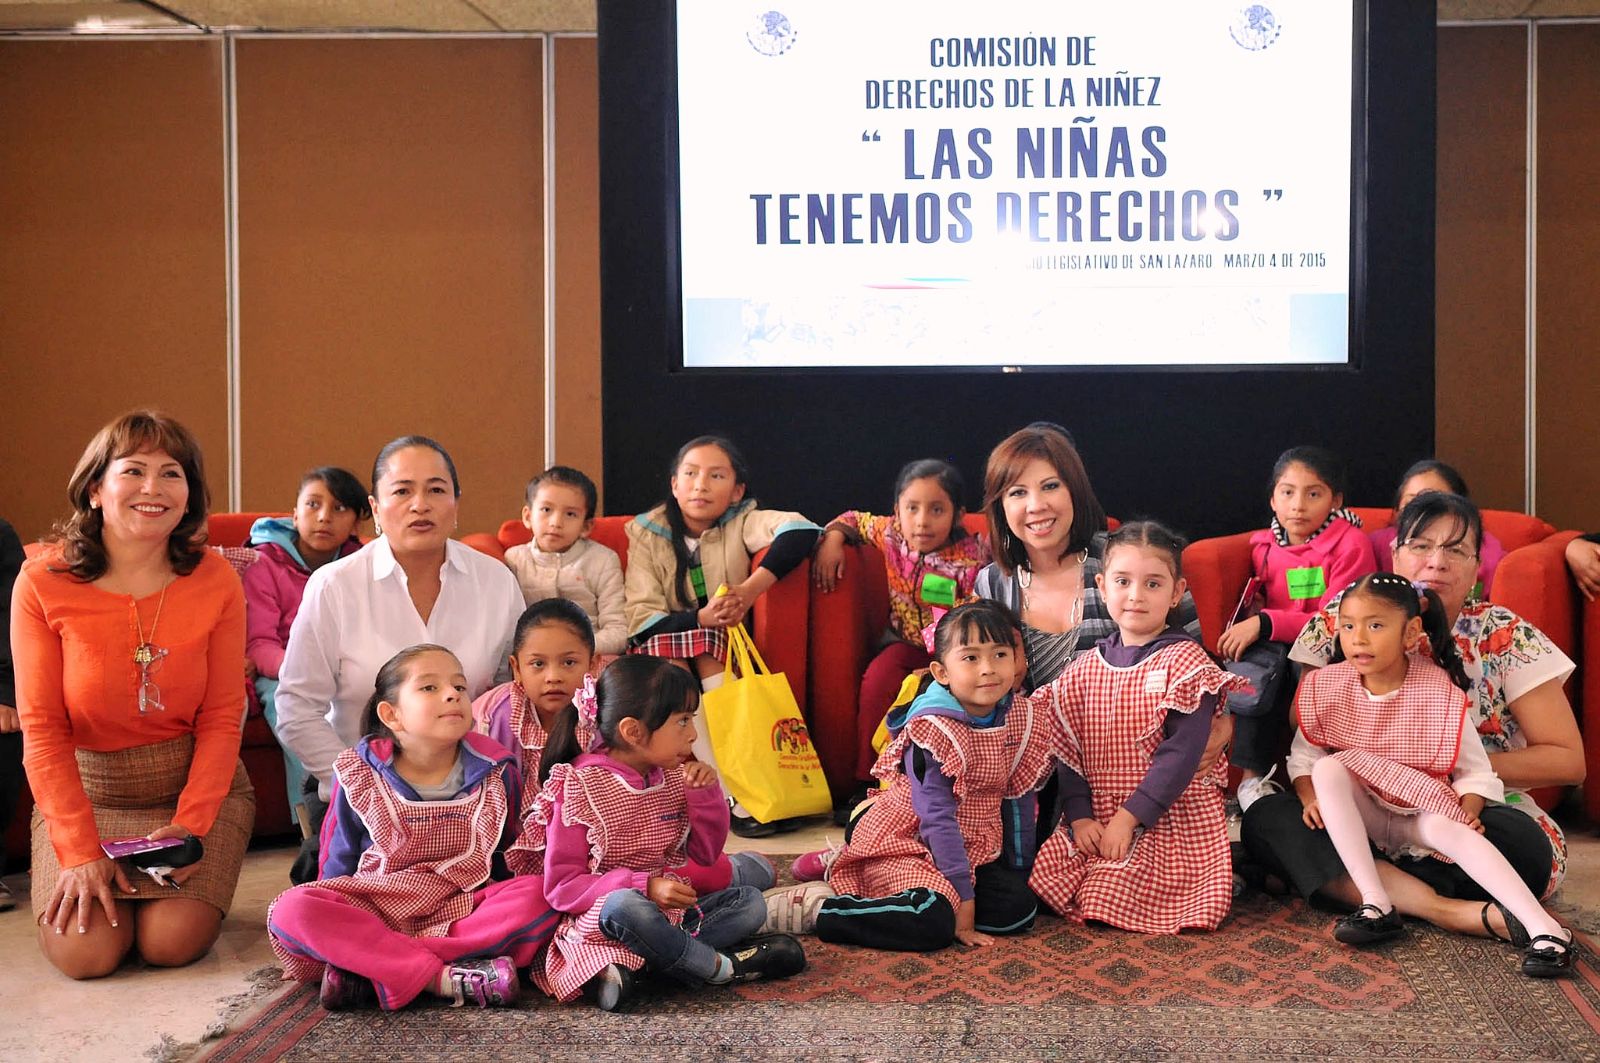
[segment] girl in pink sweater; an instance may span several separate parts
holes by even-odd
[[[1274,516],[1269,527],[1251,536],[1252,572],[1256,589],[1251,598],[1260,611],[1232,624],[1219,639],[1219,651],[1225,660],[1236,661],[1258,641],[1267,640],[1284,646],[1284,665],[1287,669],[1287,646],[1295,640],[1303,626],[1339,589],[1378,569],[1370,541],[1360,528],[1360,519],[1344,508],[1345,466],[1340,458],[1322,447],[1300,446],[1284,451],[1275,463],[1269,502]],[[1287,729],[1287,695],[1257,716],[1238,716],[1229,761],[1243,773],[1237,794],[1242,809],[1281,787],[1270,781],[1270,770]],[[1292,695],[1293,683],[1285,682],[1282,694]]]
[[[297,614],[312,571],[361,548],[356,529],[372,515],[367,490],[353,473],[339,467],[318,467],[303,475],[291,518],[265,517],[252,524],[249,542],[261,557],[247,568],[241,578],[246,604],[247,666],[268,723],[276,729],[275,695],[290,629]],[[301,804],[304,773],[297,760],[285,752],[286,782],[292,811]]]

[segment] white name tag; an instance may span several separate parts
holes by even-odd
[[[1167,670],[1157,668],[1148,672],[1144,683],[1144,691],[1148,693],[1160,693],[1165,691],[1167,684]]]

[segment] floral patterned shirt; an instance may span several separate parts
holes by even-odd
[[[955,600],[958,605],[973,599],[973,587],[979,572],[991,562],[992,555],[987,535],[968,533],[934,553],[920,554],[907,543],[894,516],[875,515],[865,511],[846,511],[828,526],[843,531],[848,542],[866,542],[877,548],[884,556],[890,603],[890,627],[896,638],[921,646],[923,641],[922,629],[934,620],[932,608],[920,599],[921,580],[930,573],[956,582]]]

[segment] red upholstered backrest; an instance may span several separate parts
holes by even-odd
[[[597,516],[588,535],[590,539],[615,551],[619,556],[625,569],[627,564],[628,544],[625,528],[633,515]],[[518,519],[504,521],[497,532],[498,541],[506,548],[530,542],[532,538],[531,531]]]
[[[250,529],[256,520],[265,517],[282,517],[291,515],[283,512],[231,512],[227,513],[212,513],[207,517],[207,545],[222,547],[239,547],[245,544]]]
[[[1544,540],[1557,531],[1553,526],[1539,518],[1518,512],[1489,509],[1483,509],[1482,514],[1485,531],[1498,539],[1507,552]],[[1370,532],[1389,526],[1394,522],[1395,511],[1388,507],[1349,507],[1362,519],[1364,531]]]

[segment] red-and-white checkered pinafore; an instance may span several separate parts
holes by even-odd
[[[520,687],[512,686],[507,727],[521,749],[520,757],[523,777],[522,801],[519,813],[519,836],[505,853],[507,868],[515,875],[542,875],[544,870],[545,833],[533,812],[541,790],[538,776],[539,764],[549,738],[540,721],[537,711]],[[593,724],[579,715],[575,733],[580,751],[588,751],[594,731]]]
[[[490,879],[493,853],[503,837],[509,805],[503,774],[510,762],[493,769],[472,792],[444,801],[411,801],[399,795],[353,748],[336,757],[334,768],[340,790],[366,829],[372,844],[361,854],[354,874],[315,881],[294,889],[317,888],[344,894],[355,905],[377,915],[390,929],[415,937],[444,936],[454,922],[474,911],[473,893]],[[283,951],[274,937],[271,941],[287,978],[304,981],[321,975],[322,963]]]
[[[660,781],[641,789],[632,788],[622,776],[604,765],[557,764],[536,801],[535,816],[547,825],[558,812],[566,825],[579,824],[587,830],[590,844],[589,873],[599,876],[619,868],[656,875],[685,863],[690,823],[682,768],[665,770]],[[645,960],[602,932],[598,922],[601,911],[610,893],[600,896],[585,913],[564,915],[546,951],[543,970],[536,965],[531,976],[540,989],[564,1003],[579,998],[585,984],[608,965],[615,964],[639,971]],[[664,912],[675,925],[683,920],[682,908]]]
[[[832,865],[827,881],[840,894],[862,897],[885,897],[920,886],[942,894],[954,908],[961,902],[949,880],[938,870],[931,853],[920,837],[921,822],[911,804],[911,784],[902,771],[906,749],[913,743],[930,753],[952,781],[957,804],[956,820],[973,870],[1000,857],[1003,839],[1001,801],[1035,793],[1053,772],[1050,723],[1032,700],[1019,697],[1013,701],[1001,726],[975,729],[958,718],[934,714],[914,715],[884,748],[872,772],[888,786],[855,825],[850,840]]]
[[[1409,656],[1406,676],[1395,698],[1373,699],[1366,691],[1353,665],[1344,661],[1313,671],[1302,679],[1296,698],[1301,733],[1313,744],[1329,751],[1381,802],[1393,811],[1410,814],[1429,811],[1462,823],[1470,822],[1447,778],[1455,768],[1464,734],[1474,734],[1466,729],[1469,707],[1467,696],[1436,663],[1420,656]]]
[[[1191,782],[1153,826],[1137,834],[1127,857],[1115,862],[1078,850],[1064,821],[1046,841],[1035,863],[1029,885],[1055,912],[1073,921],[1095,920],[1138,933],[1176,933],[1185,928],[1215,929],[1229,912],[1232,894],[1231,863],[1222,791],[1227,779],[1225,761],[1210,773]],[[1219,669],[1197,642],[1171,644],[1129,667],[1113,667],[1099,651],[1079,657],[1050,688],[1056,716],[1060,760],[1088,780],[1095,820],[1105,824],[1142,783],[1163,737],[1168,712],[1195,712],[1206,694],[1218,695],[1219,712],[1227,692],[1247,686],[1247,680]]]

